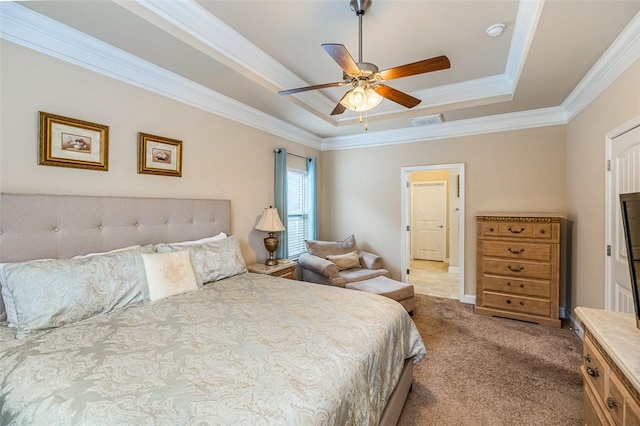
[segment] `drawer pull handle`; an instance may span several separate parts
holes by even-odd
[[[524,306],[525,303],[522,301],[521,301],[518,303],[522,306]]]
[[[590,354],[588,354],[584,356],[585,361],[588,363],[592,362],[591,361],[591,357]]]
[[[525,286],[525,285],[521,283],[520,286],[520,288],[524,288]]]
[[[544,229],[540,229],[540,233],[543,234],[545,234],[545,230]]]
[[[524,266],[512,267],[514,266],[508,265],[507,267],[510,271],[515,272],[519,272],[523,270],[524,268]]]
[[[507,249],[510,253],[515,254],[519,254],[523,253],[525,249],[523,248],[519,249],[515,249],[509,248]]]
[[[608,397],[606,402],[609,409],[612,409],[618,406],[618,402],[617,404],[611,397]]]
[[[513,227],[509,227],[508,229],[511,233],[518,234],[524,231],[525,229],[526,228],[522,227],[518,230],[514,229],[511,228]]]
[[[494,228],[492,227],[490,227],[489,230],[490,232],[494,232]]]
[[[511,304],[513,302],[509,299],[507,299],[506,302],[507,304]]]
[[[599,377],[599,373],[600,375],[598,368],[592,369],[592,368],[587,366],[586,370],[587,370],[588,375],[595,378],[595,377]]]

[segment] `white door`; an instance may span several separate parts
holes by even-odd
[[[412,257],[415,259],[441,261],[445,261],[446,249],[446,182],[440,181],[438,182],[428,182],[412,183],[411,207],[411,237]]]
[[[619,312],[634,313],[629,267],[627,261],[627,256],[624,233],[620,209],[619,194],[640,191],[640,126],[611,140],[611,175],[609,181],[608,199],[611,225],[611,251],[608,282],[607,309]]]

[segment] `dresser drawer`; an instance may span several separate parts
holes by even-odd
[[[541,281],[525,280],[491,276],[484,276],[484,289],[488,291],[540,297],[547,298],[547,299],[551,297],[551,283],[548,281]]]
[[[524,313],[535,315],[546,316],[550,315],[550,300],[534,299],[512,295],[499,294],[490,292],[485,292],[483,296],[484,302],[484,306]]]
[[[607,365],[599,352],[591,340],[589,336],[585,336],[583,350],[583,364],[585,375],[585,380],[591,383],[597,394],[598,398],[602,401],[606,400],[605,393],[605,381]]]
[[[608,390],[604,401],[607,407],[608,413],[611,417],[615,425],[624,425],[625,392],[624,387],[620,380],[614,372],[611,372],[609,376],[608,386]]]
[[[551,245],[547,244],[524,243],[516,241],[511,242],[491,241],[484,241],[482,244],[482,249],[485,256],[493,257],[514,258],[530,260],[546,261],[547,262],[551,261]]]
[[[533,223],[515,222],[505,222],[503,223],[499,223],[499,235],[503,237],[526,238],[533,238]]]
[[[479,226],[482,226],[480,234],[484,236],[491,236],[489,237],[495,236],[495,237],[499,236],[499,223],[489,222],[485,222],[483,223],[479,223]]]
[[[483,268],[484,274],[488,274],[539,279],[546,280],[550,280],[552,271],[551,264],[549,263],[540,263],[517,260],[511,260],[489,259],[485,258],[483,261]]]
[[[533,225],[533,238],[543,240],[551,240],[554,236],[552,228],[552,224],[548,223],[541,224],[537,223]]]

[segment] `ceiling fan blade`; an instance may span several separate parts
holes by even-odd
[[[321,44],[322,48],[333,58],[344,71],[347,75],[358,75],[361,73],[360,69],[353,58],[348,51],[344,45],[340,44]]]
[[[342,100],[347,97],[347,96],[350,92],[351,91],[347,91],[340,100],[337,104],[333,111],[331,113],[332,117],[334,115],[339,115],[345,112],[346,108],[346,107],[341,104]]]
[[[410,76],[430,72],[447,69],[450,69],[450,61],[445,55],[436,57],[384,70],[379,72],[379,73],[383,80],[391,80]]]
[[[372,88],[376,91],[375,92],[387,99],[388,99],[408,108],[412,108],[419,104],[421,100],[407,94],[391,87],[382,84],[378,84]]]
[[[299,88],[284,90],[278,92],[279,95],[286,95],[298,93],[307,91],[320,89],[334,87],[338,87],[346,84],[342,81],[340,82],[326,83],[324,84],[309,86]]]

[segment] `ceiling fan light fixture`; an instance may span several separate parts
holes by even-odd
[[[369,110],[377,106],[383,99],[383,97],[378,94],[373,88],[369,88],[366,90],[367,98],[367,110]]]
[[[348,96],[348,102],[356,108],[366,106],[367,102],[367,95],[363,87],[359,86],[351,91]]]

